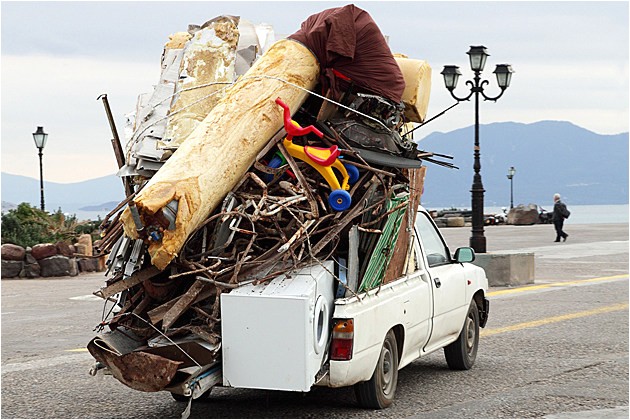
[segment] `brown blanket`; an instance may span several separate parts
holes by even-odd
[[[365,11],[351,4],[343,7],[328,9],[313,15],[303,22],[300,30],[288,37],[300,42],[309,48],[318,59],[320,66],[320,79],[324,92],[330,87],[335,98],[339,99],[340,83],[343,87],[344,81],[335,76],[333,69],[352,80],[354,84],[371,93],[377,94],[398,103],[401,99],[405,86],[403,75],[392,54],[382,33],[370,15]]]

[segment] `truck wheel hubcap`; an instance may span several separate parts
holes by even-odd
[[[386,343],[382,350],[381,357],[382,379],[382,388],[385,395],[387,395],[391,392],[393,385],[393,378],[394,372],[392,368],[393,364],[391,347],[390,343]]]
[[[474,345],[475,337],[475,325],[474,321],[471,316],[468,316],[467,320],[466,321],[466,341],[467,349],[469,353],[472,351]]]

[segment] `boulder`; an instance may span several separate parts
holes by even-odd
[[[101,256],[97,259],[97,271],[102,272],[100,271],[104,271],[107,269],[106,262],[109,255],[109,254]]]
[[[91,256],[93,255],[92,250],[93,245],[92,242],[92,238],[90,234],[83,234],[78,237],[77,243],[85,246],[86,252],[82,254],[84,255]],[[77,253],[79,253],[78,250]]]
[[[447,223],[446,223],[448,227],[464,227],[465,223],[465,218],[460,216],[458,217],[449,217],[446,219]]]
[[[530,204],[528,205],[520,205],[511,209],[510,210],[507,217],[507,224],[518,225],[530,225],[538,223],[538,210],[536,204]]]
[[[79,271],[82,272],[93,272],[98,271],[98,260],[95,258],[80,258],[79,260],[78,258],[78,263]]]
[[[34,263],[25,263],[23,268],[19,275],[20,278],[35,278],[40,277],[41,269],[40,265],[33,259]]]
[[[37,262],[37,261],[32,255],[32,254],[30,250],[27,250],[24,261],[26,265],[27,264],[36,264]]]
[[[55,255],[38,261],[41,268],[41,277],[48,277],[74,276],[78,275],[78,269],[76,260],[74,258],[70,258],[60,255]]]
[[[438,228],[442,228],[447,227],[447,218],[445,217],[438,217],[433,220]]]
[[[26,251],[23,247],[13,244],[3,244],[1,247],[1,260],[17,261],[21,261],[25,258]]]
[[[57,253],[58,255],[62,255],[68,257],[73,257],[74,253],[74,247],[66,242],[60,241],[55,244],[57,248]]]
[[[40,244],[35,245],[32,249],[31,254],[37,261],[50,257],[54,256],[58,254],[57,248],[54,244],[48,243]]]
[[[23,261],[17,261],[7,260],[1,259],[1,274],[2,278],[13,278],[18,277],[23,267]]]
[[[74,245],[75,253],[78,255],[90,255],[86,253],[89,251],[88,250],[87,245],[78,243]]]

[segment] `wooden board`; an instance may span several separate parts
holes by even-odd
[[[394,248],[393,255],[386,270],[383,280],[384,284],[388,283],[397,279],[404,275],[410,243],[410,236],[409,227],[413,228],[418,207],[420,203],[421,196],[423,189],[426,170],[425,166],[415,169],[409,169],[407,174],[410,180],[410,195],[409,206],[401,224],[397,241]]]

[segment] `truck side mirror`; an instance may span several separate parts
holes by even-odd
[[[469,247],[461,247],[456,250],[456,251],[454,255],[454,259],[459,263],[473,262],[475,259],[475,254],[473,249]]]

